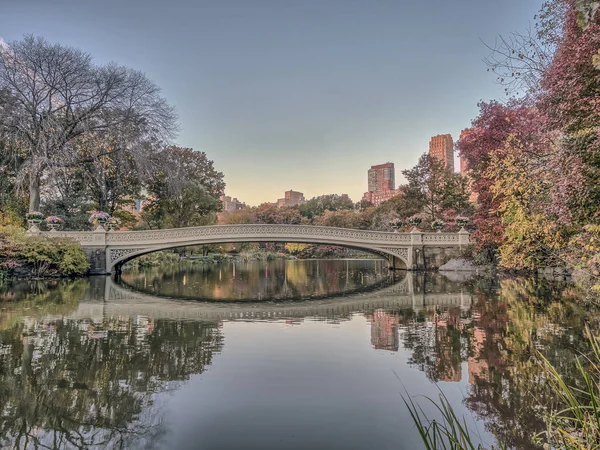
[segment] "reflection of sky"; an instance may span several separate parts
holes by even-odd
[[[397,352],[374,351],[370,343],[369,324],[364,316],[356,315],[349,321],[333,325],[317,321],[305,321],[300,327],[279,323],[253,323],[225,322],[223,330],[226,344],[207,372],[193,377],[182,389],[174,394],[169,405],[168,425],[171,430],[171,448],[237,448],[243,435],[244,448],[357,448],[420,448],[421,444],[401,397],[404,391],[435,397],[438,389],[419,370],[409,365],[410,352],[401,349]],[[439,383],[459,414],[471,415],[461,401],[469,380],[463,380],[459,383]],[[421,401],[425,409],[434,412],[426,403]]]

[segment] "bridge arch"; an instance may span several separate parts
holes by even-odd
[[[150,248],[136,249],[109,249],[109,256],[111,259],[109,270],[115,270],[119,272],[121,267],[130,261],[138,257],[155,252],[190,246],[220,244],[251,243],[269,242],[286,243],[295,243],[325,245],[333,245],[345,248],[357,250],[374,255],[378,256],[383,259],[387,259],[396,269],[408,269],[407,252],[394,252],[394,249],[385,249],[373,248],[356,244],[343,244],[330,242],[326,240],[320,241],[316,239],[304,240],[300,241],[298,238],[290,239],[273,238],[248,240],[248,239],[222,239],[204,240],[183,244],[167,244]],[[395,258],[401,262],[400,266],[397,261],[391,261],[391,258]]]

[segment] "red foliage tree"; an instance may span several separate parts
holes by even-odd
[[[478,253],[484,251],[491,257],[497,248],[502,243],[504,227],[497,212],[501,199],[493,194],[490,189],[495,180],[490,177],[488,170],[492,154],[501,155],[506,151],[506,143],[509,137],[515,137],[521,141],[526,142],[534,141],[533,137],[539,135],[540,117],[534,108],[514,103],[506,105],[493,101],[488,103],[482,102],[478,105],[480,109],[479,116],[472,121],[472,127],[463,131],[458,146],[460,157],[465,159],[472,181],[471,189],[477,196],[477,208],[473,218],[473,223],[476,228],[473,235]]]
[[[542,81],[543,92],[540,100],[539,107],[546,117],[549,128],[560,132],[562,139],[551,161],[550,168],[554,181],[552,210],[562,223],[569,225],[580,225],[600,221],[600,73],[599,69],[600,29],[600,14],[596,13],[583,26],[581,16],[575,2],[569,1],[563,35],[554,58]]]

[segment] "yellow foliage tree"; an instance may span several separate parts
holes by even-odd
[[[564,231],[546,211],[544,205],[548,204],[549,185],[538,162],[538,158],[523,150],[524,144],[515,138],[509,138],[506,151],[501,157],[493,154],[487,175],[495,181],[491,188],[492,193],[501,200],[497,211],[506,227],[503,241],[499,248],[501,265],[507,268],[522,270],[532,270],[541,266],[555,264],[558,257],[558,252],[566,243]]]

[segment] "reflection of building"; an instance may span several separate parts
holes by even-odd
[[[367,318],[371,324],[371,343],[374,348],[393,351],[398,351],[399,347],[398,318],[381,310],[377,310],[371,316],[367,316]]]
[[[488,364],[486,360],[482,358],[481,355],[486,337],[486,333],[484,329],[475,326],[472,342],[473,355],[468,357],[468,365],[469,383],[473,385],[476,384],[477,379],[482,377],[488,372]]]
[[[278,208],[294,206],[300,205],[306,202],[305,201],[304,194],[300,192],[290,190],[284,192],[284,198],[278,199],[277,204]]]
[[[371,203],[376,206],[383,202],[395,197],[399,193],[395,188],[395,171],[394,164],[390,162],[387,163],[373,166],[368,170],[368,190],[363,196],[363,200]]]
[[[246,207],[246,203],[240,202],[237,198],[233,198],[233,199],[229,196],[222,195],[221,194],[220,199],[223,204],[223,211],[225,211],[230,212],[239,210]]]
[[[445,167],[451,172],[454,172],[454,145],[453,140],[450,134],[445,134],[443,135],[438,135],[431,138],[429,145],[429,154],[434,157],[443,162]]]

